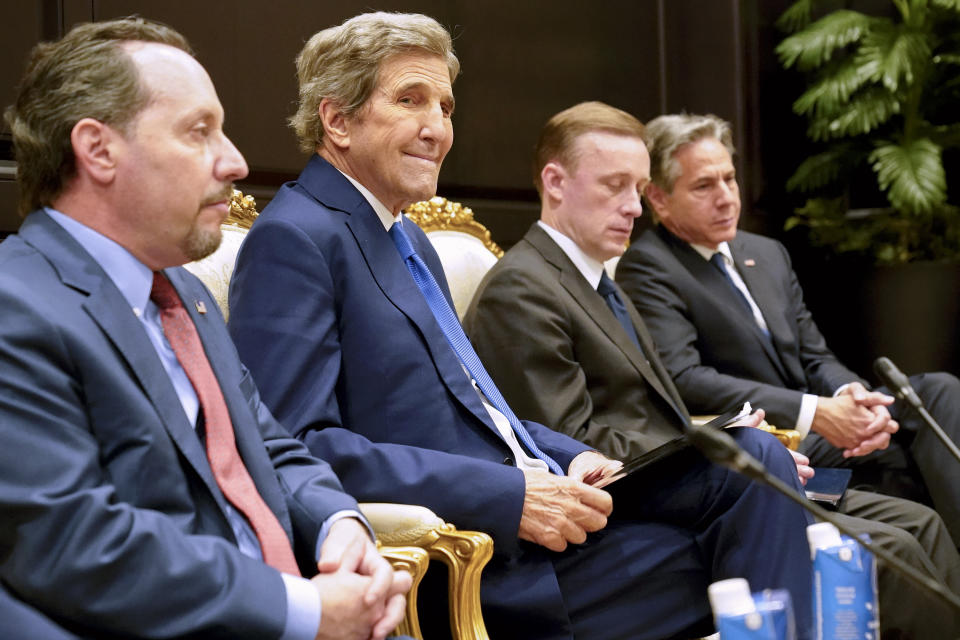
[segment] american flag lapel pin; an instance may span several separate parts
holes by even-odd
[[[749,267],[753,267],[757,265],[754,259],[746,259],[744,262],[745,266]]]
[[[207,310],[204,302],[199,300],[197,300],[196,302],[195,300],[195,305],[198,312],[198,313],[202,314],[206,314]]]

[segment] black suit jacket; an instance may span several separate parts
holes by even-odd
[[[659,347],[661,356],[690,411],[697,413],[715,413],[747,400],[766,411],[769,421],[783,428],[792,428],[796,422],[803,393],[830,396],[841,385],[854,381],[868,384],[843,365],[828,348],[803,300],[802,292],[785,248],[774,240],[740,230],[729,244],[736,266],[770,329],[769,341],[748,315],[721,273],[691,247],[661,226],[644,233],[626,252],[618,265],[616,278],[645,319]]]
[[[653,355],[650,362],[631,340],[610,309],[557,244],[537,223],[532,226],[523,239],[504,256],[484,278],[463,321],[478,353],[512,407],[520,416],[551,425],[618,460],[635,456],[682,434],[688,417],[674,385],[656,355],[656,349],[643,322],[624,294],[620,292],[645,352]]]

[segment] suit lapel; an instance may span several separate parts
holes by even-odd
[[[18,234],[48,258],[56,269],[63,283],[88,295],[83,307],[112,343],[127,363],[145,395],[149,398],[163,425],[179,450],[214,495],[219,497],[220,493],[208,464],[205,451],[188,420],[173,386],[142,325],[121,293],[99,266],[69,234],[48,216],[42,214],[31,218],[29,226],[26,222]]]
[[[685,242],[676,237],[660,225],[657,230],[681,263],[700,284],[713,300],[715,306],[729,316],[733,316],[735,324],[757,341],[772,364],[783,378],[788,379],[780,358],[776,352],[772,341],[767,338],[754,320],[746,316],[739,306],[740,302],[734,298],[735,292],[731,291],[730,284],[718,270]],[[755,299],[766,320],[768,316],[761,304]],[[754,290],[746,280],[748,289],[754,296]],[[737,261],[737,254],[734,252],[734,260]]]
[[[750,293],[765,319],[770,335],[770,340],[763,340],[765,350],[783,379],[789,383],[791,378],[781,358],[778,345],[793,342],[796,338],[786,324],[781,313],[776,312],[777,306],[774,302],[777,294],[772,289],[773,285],[772,280],[766,277],[762,259],[750,253],[739,233],[729,244],[735,267],[746,285]],[[751,266],[745,266],[750,261]],[[800,382],[804,381],[801,375]]]
[[[560,283],[598,328],[621,352],[647,382],[681,418],[684,425],[688,424],[688,416],[672,383],[667,373],[658,362],[651,363],[632,341],[600,295],[590,285],[574,264],[548,234],[535,223],[524,237],[544,258],[548,263],[558,269]],[[638,314],[618,286],[618,292],[629,312],[642,347],[648,354],[657,354],[651,338]],[[654,369],[654,363],[659,367],[659,371]]]
[[[415,326],[443,381],[451,394],[500,438],[499,433],[462,367],[430,309],[376,213],[363,196],[339,171],[316,154],[301,177],[300,182],[323,206],[347,213],[347,226],[353,235],[374,279],[387,299]],[[416,251],[426,260],[421,232],[412,223],[403,225]],[[444,281],[443,274],[432,272],[443,289]]]

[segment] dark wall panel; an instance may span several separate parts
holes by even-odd
[[[0,113],[13,101],[17,84],[25,66],[27,54],[34,44],[43,39],[51,28],[55,36],[57,25],[45,25],[44,18],[49,12],[44,11],[44,3],[35,2],[6,2],[0,14],[0,24],[4,25],[0,39]],[[20,224],[17,212],[17,190],[13,178],[13,166],[11,162],[10,131],[3,120],[0,124],[0,232],[14,229]]]
[[[433,16],[452,31],[463,71],[456,83],[455,143],[440,175],[440,193],[474,205],[477,217],[491,226],[496,239],[509,247],[519,238],[538,213],[530,172],[530,153],[541,125],[554,112],[584,100],[601,100],[627,110],[646,121],[666,108],[716,111],[740,124],[743,119],[737,96],[741,79],[738,0],[609,0],[596,6],[573,0],[491,0],[481,3],[464,0],[383,0],[379,2],[290,0],[277,4],[254,0],[205,0],[201,2],[170,2],[166,0],[36,0],[8,4],[0,10],[7,23],[26,25],[9,44],[22,55],[46,30],[65,28],[82,19],[105,19],[135,13],[171,24],[190,39],[215,82],[226,112],[228,133],[247,158],[252,174],[242,186],[264,204],[283,180],[296,176],[305,161],[286,122],[296,106],[296,82],[293,60],[307,38],[315,32],[368,9],[419,11]],[[21,68],[4,63],[4,90],[10,93]]]

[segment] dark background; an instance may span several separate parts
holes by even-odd
[[[469,205],[505,249],[520,238],[540,211],[529,171],[531,150],[540,127],[551,114],[582,100],[601,100],[628,111],[645,121],[667,111],[712,112],[733,123],[743,204],[741,227],[779,237],[789,245],[814,313],[834,350],[866,376],[871,358],[890,346],[887,339],[862,330],[864,320],[851,314],[851,306],[869,304],[858,300],[860,274],[839,273],[799,237],[783,237],[783,221],[798,202],[785,193],[783,184],[811,147],[804,141],[804,123],[789,108],[802,89],[802,79],[780,69],[772,49],[783,36],[772,25],[791,0],[486,0],[482,2],[462,0],[272,0],[7,0],[0,9],[3,24],[0,105],[10,104],[29,49],[40,40],[58,38],[75,23],[135,14],[169,23],[188,37],[217,88],[227,116],[226,131],[246,157],[251,175],[238,186],[264,206],[280,184],[297,176],[305,161],[285,120],[294,112],[296,85],[293,60],[307,38],[317,31],[366,10],[415,11],[433,16],[451,31],[463,71],[456,82],[455,142],[440,174],[439,194]],[[14,231],[19,223],[9,131],[0,129],[0,234]],[[932,365],[956,370],[955,328],[947,326],[951,344]],[[857,8],[887,6],[886,0],[852,0],[840,3]],[[940,306],[925,307],[924,316],[938,315]],[[944,289],[956,308],[956,289]],[[650,224],[645,215],[637,231]]]

